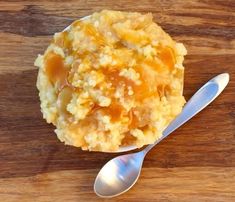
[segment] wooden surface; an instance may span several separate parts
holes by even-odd
[[[37,201],[44,202],[55,201],[59,202],[70,201],[128,201],[132,202],[157,201],[235,201],[235,14],[235,0],[200,0],[188,1],[178,0],[140,1],[123,0],[87,1],[83,0],[63,1],[0,1],[0,202],[28,202]],[[221,96],[202,112],[151,151],[146,158],[141,176],[136,185],[128,193],[110,200],[98,198],[93,192],[93,184],[95,176],[104,163],[116,155],[112,154],[94,153],[85,152],[73,147],[65,146],[58,141],[53,131],[53,126],[47,124],[42,118],[39,107],[38,91],[35,86],[37,70],[33,65],[36,55],[43,52],[50,40],[53,33],[61,30],[77,18],[84,16],[105,8],[120,10],[145,12],[152,12],[156,21],[177,40],[184,43],[189,51],[185,61],[186,70],[185,75],[185,95],[187,99],[206,81],[219,73],[230,72],[231,80],[228,86]]]

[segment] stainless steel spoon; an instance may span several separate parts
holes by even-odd
[[[229,79],[229,73],[224,73],[215,77],[209,81],[196,92],[193,96],[187,103],[183,109],[180,115],[177,116],[164,131],[162,137],[153,144],[149,145],[141,151],[136,153],[128,154],[116,157],[105,164],[98,174],[95,181],[94,186],[94,190],[97,195],[101,197],[113,197],[121,194],[127,191],[135,184],[139,177],[145,155],[157,144],[165,138],[171,133],[194,116],[208,105],[221,93],[228,83]]]

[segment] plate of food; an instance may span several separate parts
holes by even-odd
[[[187,51],[183,44],[175,41],[158,25],[154,22],[151,14],[142,14],[135,12],[126,12],[105,10],[77,20],[64,30],[54,34],[53,39],[43,54],[38,56],[34,64],[39,68],[37,82],[37,87],[39,91],[40,105],[44,119],[55,126],[55,132],[60,141],[84,150],[106,152],[120,152],[132,150],[153,143],[162,136],[162,132],[168,125],[181,111],[185,103],[183,92],[184,70],[183,61]]]

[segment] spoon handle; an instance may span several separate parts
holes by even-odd
[[[229,79],[229,75],[228,73],[224,73],[215,77],[209,81],[198,90],[188,102],[187,102],[182,111],[169,125],[163,132],[163,134],[161,138],[157,140],[154,144],[148,145],[144,150],[145,154],[157,144],[165,138],[171,133],[182,125],[198,113],[213,101],[224,89],[228,83]]]

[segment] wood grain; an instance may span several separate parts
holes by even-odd
[[[152,12],[155,20],[175,39],[185,44],[188,50],[188,55],[185,61],[186,70],[185,75],[185,95],[187,99],[205,82],[217,74],[224,72],[230,73],[231,81],[221,96],[188,123],[175,132],[172,136],[160,143],[146,158],[142,175],[136,186],[127,193],[108,201],[142,201],[235,201],[235,57],[235,0],[193,0],[187,1],[175,0],[141,1],[122,0],[118,1],[110,0],[100,1],[96,0],[88,1],[82,0],[60,1],[56,0],[22,1],[0,1],[0,8],[0,201],[6,202],[25,201],[37,201],[41,202],[58,201],[107,201],[94,195],[92,188],[95,176],[104,163],[116,155],[93,152],[85,152],[73,147],[65,146],[58,141],[53,131],[53,126],[46,124],[42,117],[39,107],[38,93],[35,84],[38,70],[32,65],[38,53],[42,53],[47,46],[53,33],[61,30],[76,19],[102,9],[111,9],[129,11],[136,11],[144,13]]]

